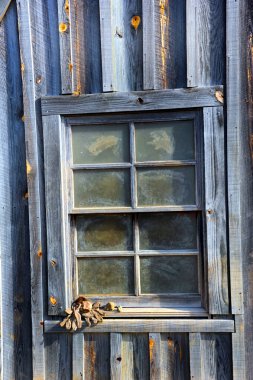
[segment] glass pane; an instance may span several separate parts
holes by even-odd
[[[130,187],[129,170],[115,170],[111,171],[105,170],[86,170],[82,171],[74,171],[74,201],[75,207],[101,207],[130,206]]]
[[[73,163],[76,164],[111,163],[129,162],[129,129],[127,124],[123,125],[105,125],[83,126],[78,126],[72,127],[72,137]]]
[[[140,250],[158,250],[181,249],[197,249],[197,215],[194,213],[171,213],[167,214],[163,213],[156,213],[154,214],[139,214],[138,217],[140,240]]]
[[[186,167],[166,168],[137,169],[137,181],[138,203],[139,206],[143,206],[176,205],[184,205],[188,204],[191,205],[195,204],[195,167],[191,166]]]
[[[198,283],[197,256],[158,256],[156,257],[140,257],[141,283],[141,292],[146,294],[153,293],[198,293]]]
[[[174,121],[164,122],[142,123],[135,123],[136,133],[136,156],[137,161],[185,160],[189,160],[194,159],[195,155],[194,148],[194,124],[192,120],[185,121]]]
[[[133,249],[132,224],[132,215],[103,215],[99,216],[77,217],[76,222],[77,231],[78,251],[100,251],[131,250]]]
[[[78,260],[78,271],[79,289],[79,293],[88,294],[93,294],[100,295],[98,294],[121,295],[134,294],[134,263],[132,257],[127,257],[123,258],[87,258]]]

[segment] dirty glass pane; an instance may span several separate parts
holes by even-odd
[[[198,293],[198,281],[197,258],[196,256],[159,256],[155,257],[140,257],[141,285],[141,292],[146,293]]]
[[[108,163],[112,163],[129,162],[129,129],[127,124],[123,125],[105,125],[83,126],[78,126],[72,127],[72,139],[73,161],[74,164],[85,164]]]
[[[138,217],[140,244],[140,250],[158,250],[181,249],[197,249],[197,217],[196,213],[184,213],[165,213],[143,214],[139,214]]]
[[[74,204],[76,208],[85,207],[103,207],[130,206],[130,187],[129,170],[115,170],[111,171],[107,170],[79,170],[74,172]]]
[[[78,251],[104,251],[127,250],[133,250],[132,221],[132,215],[102,215],[100,216],[81,216],[76,218],[77,238]]]
[[[143,206],[180,205],[185,205],[187,204],[192,205],[196,203],[195,196],[195,169],[192,165],[187,167],[165,168],[137,169],[137,183],[138,205]]]
[[[185,121],[172,121],[164,122],[142,123],[135,123],[136,133],[136,156],[137,161],[147,161],[180,160],[191,160],[195,158],[194,145],[194,124],[192,120]]]
[[[123,258],[84,258],[78,260],[78,271],[79,293],[88,294],[94,294],[125,295],[134,294],[134,264],[133,257],[125,257]]]

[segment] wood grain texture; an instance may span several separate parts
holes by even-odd
[[[27,191],[25,147],[25,135],[24,124],[22,120],[23,110],[22,82],[21,78],[16,3],[12,1],[4,20],[4,24],[6,41],[5,45],[6,53],[6,60],[7,68],[6,72],[8,100],[8,125],[1,126],[1,131],[8,126],[8,143],[6,140],[6,146],[8,144],[9,156],[0,161],[9,168],[8,176],[2,176],[5,186],[10,183],[9,193],[11,201],[10,207],[11,215],[11,221],[7,228],[11,233],[11,249],[7,251],[1,250],[1,254],[2,260],[11,263],[13,260],[13,268],[12,272],[6,268],[5,276],[8,277],[8,285],[13,281],[13,310],[9,310],[14,316],[7,314],[2,320],[5,327],[5,317],[10,318],[9,324],[14,317],[14,330],[10,337],[13,341],[14,347],[14,353],[13,353],[15,377],[28,378],[32,377],[31,303],[30,296],[31,292],[30,283],[29,234],[28,209],[28,202],[25,195]],[[4,367],[12,364],[12,360],[3,360]],[[7,241],[5,235],[1,242]],[[5,353],[3,350],[3,357],[6,358]],[[10,298],[8,304],[10,308]],[[26,361],[22,360],[25,356]],[[8,210],[9,206],[4,208]]]
[[[141,0],[129,0],[122,2],[111,0],[100,1],[100,19],[101,41],[102,60],[103,88],[103,92],[118,91],[133,91],[142,89],[142,43]],[[140,17],[139,23],[135,23],[133,17]]]
[[[53,28],[54,22],[49,25],[49,13],[53,20],[56,11],[55,3],[51,2],[36,0],[32,2],[17,0],[20,48],[21,56],[21,65],[25,122],[26,153],[29,202],[30,255],[31,274],[32,332],[33,370],[33,376],[41,379],[45,378],[45,353],[42,349],[44,340],[41,322],[44,318],[46,307],[43,296],[43,283],[45,283],[45,275],[43,262],[46,258],[45,229],[44,198],[43,168],[42,155],[43,157],[42,140],[42,128],[40,116],[40,104],[38,100],[43,94],[58,94],[60,88],[59,75],[53,75],[60,71],[57,69],[58,51],[56,44],[57,39],[54,34]]]
[[[143,0],[143,74],[144,80],[143,89],[154,89],[177,88],[186,87],[186,39],[185,0],[175,1],[164,1],[153,0],[148,2]]]
[[[206,87],[208,88],[188,89],[184,89],[164,90],[122,93],[96,94],[76,96],[42,97],[42,115],[60,114],[64,115],[73,114],[100,113],[116,112],[139,111],[155,110],[192,108],[220,106],[222,104],[216,99],[215,94],[217,90],[222,91],[222,87]]]
[[[245,254],[244,267],[247,272],[244,282],[244,291],[246,295],[245,300],[245,314],[244,318],[245,332],[246,370],[246,375],[249,379],[253,377],[253,364],[251,352],[253,352],[253,331],[251,327],[253,324],[253,274],[253,236],[252,232],[253,218],[253,176],[249,176],[248,173],[252,172],[253,162],[253,88],[252,84],[253,64],[253,37],[253,13],[252,2],[248,0],[244,2],[244,8],[242,12],[241,25],[240,29],[242,33],[241,38],[243,42],[241,45],[241,59],[242,99],[244,100],[242,108],[242,125],[246,126],[243,133],[244,157],[245,168],[242,183],[247,184],[244,188],[243,204],[242,217],[244,236],[244,249]]]
[[[11,230],[12,222],[11,181],[9,177],[11,170],[11,164],[9,160],[10,155],[10,151],[8,131],[9,124],[8,119],[9,115],[8,104],[8,92],[7,77],[6,73],[7,69],[6,42],[5,20],[0,26],[0,83],[2,96],[0,98],[0,136],[3,146],[0,152],[0,172],[2,180],[0,184],[1,188],[0,196],[3,213],[2,211],[0,215],[1,257],[1,270],[0,274],[1,282],[1,354],[1,377],[9,379],[15,377],[14,352],[14,342],[12,338],[14,335],[14,323],[13,280],[13,268],[12,245],[12,239]],[[10,358],[9,364],[3,361],[4,356]]]
[[[82,334],[74,334],[73,336],[73,340],[72,365],[72,379],[75,380],[82,380],[84,377],[84,335]],[[69,360],[69,358],[66,359]]]
[[[111,380],[117,380],[122,379],[122,334],[120,333],[111,333],[110,336],[110,372]]]
[[[228,177],[228,206],[229,228],[230,256],[231,300],[232,310],[232,314],[243,314],[244,310],[243,303],[243,258],[242,243],[243,233],[242,229],[241,190],[241,178],[243,166],[242,164],[243,154],[241,143],[241,135],[240,128],[242,115],[241,112],[241,84],[239,74],[241,72],[240,63],[240,5],[236,2],[228,2],[227,7],[227,48],[226,52],[227,56],[227,80],[229,84],[227,88],[227,170],[229,174]]]
[[[252,374],[247,371],[250,366],[250,363],[246,363],[245,346],[246,341],[245,336],[245,319],[244,315],[236,315],[235,318],[235,332],[232,336],[232,346],[233,374],[233,378],[244,379],[252,379]],[[252,357],[247,359],[252,360]]]
[[[92,333],[109,332],[125,332],[129,333],[138,332],[161,332],[191,332],[234,332],[234,320],[229,320],[191,319],[162,319],[158,321],[155,319],[133,319],[115,320],[105,319],[103,323],[95,326],[96,327],[88,327],[84,325],[80,331],[87,333],[92,332]],[[63,333],[66,331],[59,326],[59,321],[50,321],[45,321],[44,329],[45,333],[50,333],[59,332]]]
[[[218,85],[216,84],[224,84],[225,76],[225,1],[215,0],[186,0],[187,46],[187,87]]]
[[[2,21],[6,13],[11,2],[11,0],[2,0],[0,4],[0,22]]]
[[[109,334],[93,334],[91,333],[84,336],[84,380],[110,380],[110,338]]]
[[[188,334],[175,334],[168,332],[167,334],[151,333],[149,335],[149,342],[150,364],[150,379],[161,380],[182,379],[189,379],[190,376],[189,371],[189,349]]]
[[[84,48],[84,40],[85,36],[84,27],[85,23],[84,16],[84,11],[85,3],[81,0],[70,0],[69,3],[70,26],[71,49],[71,59],[72,69],[71,67],[72,75],[72,93],[78,95],[85,92],[85,58],[86,52]]]
[[[64,190],[66,186],[65,167],[65,159],[63,149],[65,145],[64,136],[64,130],[65,126],[61,124],[61,120],[59,116],[43,117],[44,145],[45,190],[46,198],[47,243],[48,277],[48,311],[49,315],[55,315],[64,314],[64,310],[70,305],[71,301],[70,297],[68,297],[67,274],[70,271],[67,265],[68,251],[68,243],[67,230],[68,216],[66,208],[66,198]]]
[[[101,51],[100,28],[99,4],[99,0],[84,0],[83,29],[84,27],[84,46],[82,47],[85,53],[84,55],[85,77],[83,87],[85,93],[99,93],[103,92],[102,87],[102,64]]]
[[[71,48],[70,11],[69,0],[57,0],[58,10],[58,18],[57,16],[58,24],[59,41],[60,53],[60,62],[61,84],[61,92],[59,93],[66,94],[71,94],[73,91],[73,64]]]
[[[232,377],[232,358],[231,335],[227,334],[193,334],[189,334],[190,352],[190,367],[191,379],[198,380],[204,379],[211,380],[222,379],[231,380],[236,377]]]
[[[206,222],[207,244],[208,278],[209,306],[209,314],[227,314],[229,310],[228,289],[228,276],[226,222],[225,193],[225,164],[224,141],[224,130],[223,107],[215,108],[204,108],[203,112],[204,120],[204,144],[205,166],[205,200]]]
[[[72,336],[69,334],[65,334],[61,335],[55,334],[45,337],[45,378],[48,380],[67,380],[72,379],[72,368],[71,364],[72,350]]]

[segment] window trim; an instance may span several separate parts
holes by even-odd
[[[70,254],[67,247],[73,242],[68,242],[69,230],[67,225],[69,220],[68,211],[69,206],[66,192],[64,190],[64,185],[67,177],[63,159],[66,154],[65,145],[67,141],[65,133],[66,129],[66,124],[73,121],[72,115],[62,118],[59,115],[43,116],[45,147],[45,166],[47,214],[48,248],[49,312],[50,315],[60,315],[64,313],[64,309],[70,304],[73,296],[69,285],[72,281],[71,264],[69,260]],[[224,264],[222,268],[218,268],[218,274],[212,279],[209,275],[208,283],[209,297],[205,296],[204,307],[207,311],[207,298],[209,302],[209,311],[219,314],[212,305],[215,305],[217,295],[212,293],[213,285],[217,287],[216,281],[224,269]],[[206,123],[210,128],[216,125],[214,116],[216,107],[213,108],[213,99],[210,108],[202,109],[201,113],[204,117],[204,130]],[[214,265],[211,260],[213,256],[219,257],[219,253],[217,249],[212,248],[210,254],[207,252],[207,263],[205,272],[209,272],[210,262]],[[51,160],[55,165],[57,158],[59,163],[59,171],[57,181],[55,179],[55,167],[48,170]],[[189,309],[195,310],[201,306],[195,302],[194,298],[188,302]],[[55,188],[56,181],[60,194],[60,203],[56,198],[56,193],[51,188],[53,183]],[[160,93],[161,104],[163,102],[165,93],[172,90],[156,91]],[[53,210],[47,206],[52,203],[52,197],[57,202]],[[95,120],[101,119],[100,110],[96,109]],[[171,307],[187,307],[187,303],[183,305],[176,302]],[[51,229],[57,214],[58,220],[56,228]],[[164,297],[157,296],[158,303],[154,307],[162,306],[162,302],[158,300]],[[210,201],[207,201],[208,207],[207,217],[210,216]],[[205,152],[205,160],[211,155],[210,150]],[[93,117],[88,110],[87,122],[90,122],[90,117]],[[214,246],[215,242],[211,242],[207,238],[207,244]],[[103,98],[108,96],[108,99],[112,94],[103,94]],[[92,96],[82,96],[84,101]],[[159,105],[155,104],[155,109],[159,110]],[[204,222],[203,230],[208,229]],[[81,120],[75,117],[77,124]],[[205,174],[205,183],[208,183],[207,177]],[[220,112],[222,112],[222,107],[218,107]],[[219,294],[224,289],[218,289]],[[224,199],[225,187],[222,194]],[[52,239],[52,235],[59,237]],[[223,307],[221,314],[225,314]],[[168,103],[167,110],[171,109]],[[224,128],[223,130],[223,143],[224,141]],[[201,310],[201,315],[205,310]],[[118,94],[114,94],[114,99],[117,95]],[[52,155],[52,149],[55,151]],[[223,178],[224,176],[224,167],[223,169]],[[152,103],[151,110],[154,106]],[[47,97],[47,105],[49,99]],[[121,112],[121,108],[117,111]],[[163,112],[161,110],[161,118]],[[186,113],[188,111],[182,110]],[[113,114],[116,112],[116,108]]]

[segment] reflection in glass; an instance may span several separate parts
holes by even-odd
[[[135,123],[136,133],[136,157],[137,161],[155,161],[178,160],[192,160],[195,158],[194,145],[194,125],[193,120],[188,120],[184,121],[170,121],[164,122],[142,123]]]
[[[195,170],[194,166],[188,166],[186,167],[181,167],[142,169],[137,169],[137,183],[138,205],[143,206],[180,205],[193,205],[196,203],[195,196]]]
[[[130,295],[134,294],[134,263],[132,257],[126,257],[122,258],[90,258],[78,259],[78,271],[79,293],[88,294],[93,294],[100,295],[98,294],[119,295]]]
[[[165,213],[143,214],[139,214],[138,217],[140,240],[140,250],[158,250],[181,249],[197,249],[197,218],[196,213],[181,213]]]
[[[132,224],[132,215],[102,215],[100,216],[81,216],[76,218],[77,238],[78,246],[78,251],[102,251],[131,250],[133,249]]]
[[[130,206],[130,187],[129,170],[79,170],[74,172],[74,204],[76,208],[87,207],[101,207]]]
[[[176,293],[198,293],[198,283],[197,256],[158,256],[156,257],[141,257],[140,260],[141,282],[141,293],[148,294],[153,293],[157,294]]]
[[[74,164],[85,164],[108,163],[112,163],[129,162],[129,129],[127,124],[123,125],[104,125],[82,126],[78,126],[72,127],[72,139],[73,161]]]

